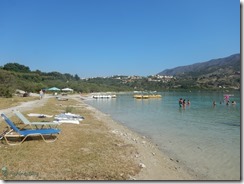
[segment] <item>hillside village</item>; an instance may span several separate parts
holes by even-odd
[[[125,84],[128,83],[133,82],[139,80],[141,80],[145,78],[147,81],[152,82],[161,82],[166,83],[173,79],[176,79],[172,76],[162,75],[153,75],[146,77],[141,76],[137,76],[133,75],[134,76],[118,76],[102,77],[102,78],[106,79],[113,78],[119,81],[120,81]],[[95,79],[98,77],[92,77],[94,78],[89,78],[83,80]]]

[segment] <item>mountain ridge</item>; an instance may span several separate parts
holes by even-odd
[[[196,73],[197,72],[204,73],[220,69],[224,69],[225,67],[229,67],[233,69],[233,70],[240,71],[240,55],[241,54],[237,53],[224,58],[212,59],[208,61],[196,63],[190,65],[180,66],[171,69],[167,69],[160,72],[156,75],[166,75],[177,76],[192,72]]]

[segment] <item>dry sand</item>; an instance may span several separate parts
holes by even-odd
[[[181,166],[180,161],[171,159],[170,157],[160,151],[158,147],[147,138],[134,132],[130,130],[124,126],[114,121],[109,115],[105,114],[94,108],[86,104],[85,101],[80,98],[80,95],[73,95],[68,97],[76,100],[86,107],[89,110],[93,112],[94,117],[103,122],[105,126],[109,128],[109,133],[112,133],[127,143],[133,145],[137,148],[138,152],[134,158],[137,163],[142,167],[141,171],[138,175],[131,178],[133,180],[199,180],[200,178],[188,170]],[[54,96],[45,96],[45,98],[41,100],[32,101],[23,103],[16,107],[0,110],[6,114],[10,114],[13,109],[21,109],[22,111],[26,111],[43,105],[47,102],[48,98],[52,97]]]

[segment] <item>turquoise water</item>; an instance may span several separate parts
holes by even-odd
[[[161,99],[146,99],[142,100],[134,99],[132,93],[117,95],[117,99],[90,100],[86,102],[105,113],[110,114],[113,119],[135,131],[150,138],[164,152],[171,158],[179,160],[182,166],[198,175],[200,178],[214,180],[231,180],[240,179],[240,93],[236,92],[230,97],[230,101],[234,100],[238,103],[235,105],[226,105],[223,101],[223,93],[219,92],[163,92]],[[179,107],[178,102],[179,98],[190,99],[191,104],[183,109]],[[214,108],[212,104],[214,99],[217,103]]]

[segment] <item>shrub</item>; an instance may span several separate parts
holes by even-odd
[[[10,88],[0,87],[0,95],[1,97],[12,98],[13,96],[13,90]]]

